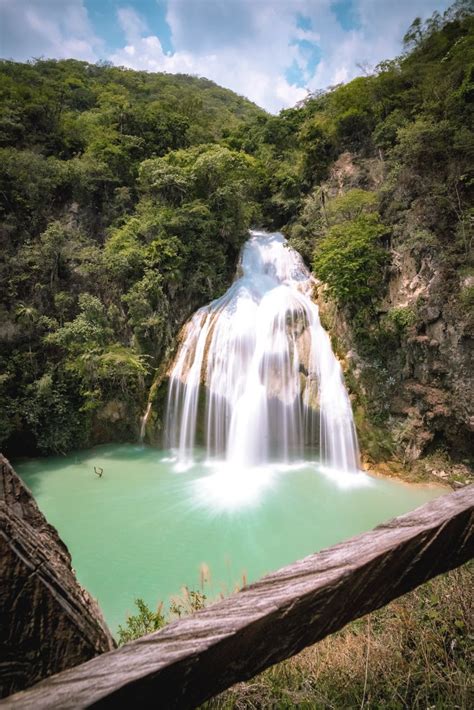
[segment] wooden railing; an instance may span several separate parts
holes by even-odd
[[[29,689],[5,699],[0,706],[25,710],[81,708],[192,708],[235,683],[249,678],[273,664],[291,656],[339,629],[352,620],[377,609],[436,575],[461,565],[474,555],[473,513],[474,485],[459,491],[439,498],[408,514],[399,517],[375,529],[299,561],[265,577],[232,596],[189,617],[168,625],[163,629],[45,680]]]

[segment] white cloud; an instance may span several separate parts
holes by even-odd
[[[123,0],[123,6],[118,3],[117,18],[126,38],[126,45],[118,48],[106,57],[118,65],[153,71],[180,72],[204,76],[245,96],[271,111],[292,105],[305,96],[306,90],[293,85],[286,79],[286,72],[292,66],[312,91],[349,80],[360,73],[359,63],[374,66],[383,59],[392,57],[399,53],[404,32],[417,15],[428,16],[436,9],[442,11],[451,3],[447,0],[354,0],[358,21],[356,27],[348,31],[341,26],[332,7],[334,0],[167,0],[167,20],[172,36],[173,54],[165,53],[156,32],[133,7],[134,0]],[[104,43],[94,35],[83,0],[0,0],[0,55],[24,60],[33,56],[70,57],[94,61],[103,56]],[[299,45],[302,40],[318,45],[321,58],[319,64],[308,63],[308,46]],[[304,29],[298,25],[298,15],[310,19],[310,28]]]
[[[111,55],[110,59],[114,64],[151,71],[165,71],[171,73],[186,73],[206,77],[247,97],[270,110],[278,110],[285,105],[290,105],[307,95],[305,90],[292,86],[280,75],[269,72],[266,67],[247,56],[230,51],[211,54],[197,55],[184,51],[178,51],[171,55],[166,55],[157,36],[147,36]],[[284,71],[284,65],[280,69]]]
[[[314,2],[307,0],[307,14],[311,19],[314,30],[319,31],[322,59],[309,83],[309,87],[313,90],[348,81],[361,73],[358,64],[365,64],[373,68],[382,60],[394,57],[401,53],[403,36],[411,23],[417,16],[428,17],[436,10],[443,11],[451,4],[450,0],[399,0],[395,2],[388,0],[357,0],[358,28],[348,31],[344,31],[333,12],[320,14],[314,6]]]
[[[294,104],[306,95],[306,90],[289,84],[284,73],[295,63],[310,90],[314,90],[350,80],[361,73],[358,63],[374,66],[383,59],[396,56],[400,52],[403,33],[418,14],[427,17],[434,9],[443,10],[449,5],[449,0],[367,0],[358,0],[356,4],[358,19],[357,27],[347,31],[339,23],[330,0],[169,0],[167,18],[175,51],[170,57],[165,54],[157,36],[137,37],[122,49],[115,52],[110,58],[116,64],[155,71],[182,72],[204,76],[245,96],[271,111]],[[305,53],[298,44],[299,39],[319,44],[321,61],[309,71]],[[311,19],[311,28],[304,30],[297,26],[297,14]]]
[[[159,38],[154,36],[142,37],[110,55],[110,59],[116,64],[155,71],[181,72],[204,76],[247,97],[271,111],[277,111],[283,106],[293,104],[307,94],[305,90],[291,85],[285,78],[285,71],[294,61],[304,65],[304,59],[295,40],[313,37],[313,33],[298,29],[296,25],[296,11],[303,3],[299,0],[292,2],[276,2],[272,0],[260,0],[254,3],[247,0],[210,0],[200,3],[183,0],[169,0],[167,20],[172,32],[172,39],[175,52],[171,55],[164,54]]]
[[[75,58],[93,62],[97,60],[102,43],[95,35],[82,0],[0,0],[0,56],[23,61],[33,57]]]
[[[117,11],[118,20],[128,42],[133,42],[139,40],[141,36],[148,32],[148,28],[146,23],[140,15],[131,7],[120,7]]]

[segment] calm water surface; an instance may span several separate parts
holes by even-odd
[[[272,465],[242,472],[229,470],[222,464],[209,465],[203,462],[183,471],[176,470],[174,459],[164,451],[131,445],[107,445],[67,456],[28,461],[16,464],[18,472],[34,494],[40,508],[58,531],[69,548],[78,579],[98,601],[113,632],[134,608],[134,598],[142,597],[154,608],[159,600],[166,602],[185,585],[196,590],[200,587],[200,570],[203,563],[210,568],[211,578],[205,590],[209,597],[231,591],[245,579],[252,582],[263,574],[372,527],[397,515],[411,510],[443,493],[443,489],[411,486],[362,474],[334,474],[309,461],[291,465]],[[105,469],[101,479],[94,474],[94,465]]]

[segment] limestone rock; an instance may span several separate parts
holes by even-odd
[[[390,434],[396,455],[405,462],[413,462],[439,448],[448,450],[456,459],[471,455],[473,445],[474,417],[474,381],[472,374],[474,363],[473,320],[462,300],[463,291],[474,283],[474,277],[454,267],[443,251],[437,248],[433,229],[423,222],[424,217],[415,203],[403,211],[398,210],[397,193],[392,204],[384,203],[382,218],[393,228],[389,245],[390,265],[381,276],[384,280],[384,297],[377,307],[377,314],[374,318],[374,331],[381,326],[379,340],[368,350],[354,332],[354,315],[337,306],[323,285],[319,284],[317,298],[324,325],[338,345],[339,354],[350,353],[343,361],[347,382],[366,412],[371,411],[372,422],[383,420],[383,426]],[[370,160],[344,152],[332,166],[328,179],[321,187],[330,198],[357,187],[378,191],[384,178],[383,161]],[[384,325],[396,311],[405,313],[411,317],[396,337],[383,336]],[[369,456],[370,451],[364,451],[364,442],[361,436],[361,450]]]

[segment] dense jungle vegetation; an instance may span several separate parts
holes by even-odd
[[[434,14],[428,21],[415,20],[405,36],[405,54],[348,83],[308,97],[303,104],[272,117],[248,101],[204,79],[140,72],[70,60],[37,60],[27,64],[0,62],[0,249],[0,444],[6,453],[62,452],[101,441],[133,438],[156,372],[169,354],[180,325],[197,307],[224,292],[233,274],[238,251],[251,225],[283,229],[353,320],[363,350],[391,351],[418,314],[404,308],[379,319],[377,308],[395,244],[442,255],[452,270],[472,270],[474,163],[473,105],[474,91],[474,21],[472,0],[459,0],[444,15]],[[335,161],[346,152],[356,157],[362,169],[360,181],[341,196],[331,189]],[[459,307],[465,312],[473,306],[472,286],[459,295]]]

